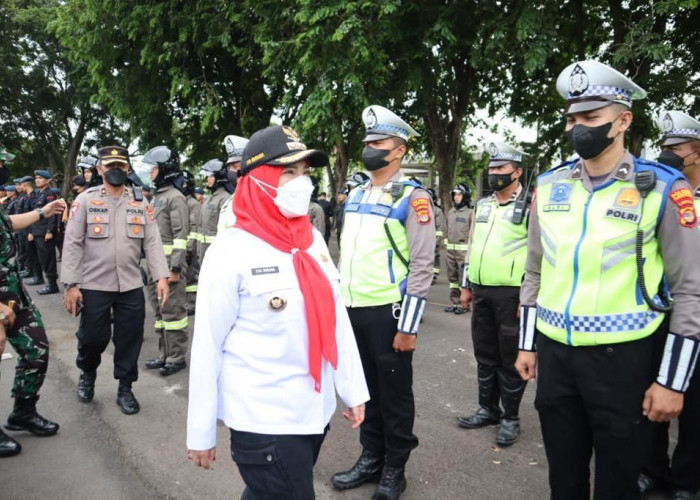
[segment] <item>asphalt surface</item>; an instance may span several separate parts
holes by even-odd
[[[239,498],[244,486],[228,450],[229,430],[220,424],[215,468],[207,471],[193,467],[186,459],[185,445],[188,384],[188,369],[167,378],[143,368],[133,389],[142,406],[139,415],[124,416],[115,403],[117,383],[112,376],[112,346],[107,349],[98,372],[95,397],[91,404],[80,403],[74,394],[79,372],[75,365],[77,320],[63,310],[60,295],[39,296],[29,287],[43,315],[51,346],[50,366],[38,406],[40,413],[62,425],[56,437],[40,438],[24,432],[8,432],[24,446],[21,455],[0,461],[0,499],[98,499],[102,500],[141,499],[222,499]],[[442,311],[449,299],[443,259],[443,275],[431,290],[414,360],[414,386],[416,405],[415,432],[420,441],[407,466],[408,488],[403,496],[406,500],[445,499],[548,499],[547,465],[537,418],[533,405],[534,385],[528,385],[521,408],[522,439],[506,450],[494,446],[496,427],[467,431],[457,427],[455,417],[469,414],[477,408],[476,365],[472,350],[469,324],[470,314],[459,316]],[[370,499],[374,490],[373,484],[343,492],[334,491],[329,480],[333,473],[351,467],[361,451],[356,430],[351,430],[340,414],[343,408],[340,402],[314,471],[317,499]],[[0,418],[3,422],[12,405],[10,394],[15,358],[0,362]],[[157,354],[152,315],[148,309],[140,364]]]

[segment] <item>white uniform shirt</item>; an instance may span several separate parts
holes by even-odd
[[[236,221],[236,217],[233,211],[233,194],[224,202],[221,209],[217,226],[217,236],[223,231],[231,228],[235,225]]]
[[[262,434],[322,434],[336,408],[335,390],[348,408],[367,402],[369,396],[355,339],[339,289],[339,276],[320,233],[314,230],[314,242],[307,251],[316,260],[329,278],[335,298],[338,363],[336,370],[323,358],[322,365],[321,393],[314,391],[314,381],[309,372],[307,327],[303,299],[294,270],[291,254],[279,251],[262,240],[236,227],[220,234],[208,250],[200,272],[194,335],[191,355],[187,445],[189,449],[206,450],[215,446],[217,417],[232,429]]]

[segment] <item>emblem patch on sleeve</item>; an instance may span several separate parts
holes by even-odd
[[[76,212],[80,205],[81,204],[76,201],[74,201],[71,205],[70,213],[69,214],[69,218],[72,219],[75,215]]]
[[[693,197],[691,191],[687,188],[680,188],[673,191],[669,195],[670,199],[678,206],[679,221],[682,226],[690,228],[696,227],[697,223],[697,216],[695,210]]]
[[[418,224],[425,225],[431,222],[430,209],[430,201],[426,198],[418,198],[410,202],[415,211]]]

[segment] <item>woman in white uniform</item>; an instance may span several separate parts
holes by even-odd
[[[220,234],[208,250],[201,269],[191,359],[187,441],[188,457],[197,465],[208,469],[215,456],[217,417],[231,429],[231,451],[246,486],[242,499],[314,498],[313,468],[336,406],[336,392],[348,408],[343,415],[357,429],[364,419],[364,405],[369,396],[355,340],[339,290],[339,278],[321,234],[312,228],[307,215],[312,186],[309,176],[310,167],[326,166],[329,157],[321,151],[308,150],[292,128],[275,125],[255,133],[246,147],[233,210],[238,220],[233,228]]]

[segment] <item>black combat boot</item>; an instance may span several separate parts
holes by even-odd
[[[54,294],[59,293],[59,288],[57,284],[56,280],[50,280],[44,288],[36,290],[38,294],[43,295]]]
[[[518,439],[520,435],[519,414],[519,408],[522,397],[526,387],[526,382],[519,378],[511,378],[499,371],[498,376],[502,404],[504,411],[501,418],[496,440],[497,445],[502,446],[509,446],[515,443]]]
[[[187,365],[185,361],[179,362],[166,362],[163,366],[159,368],[160,375],[165,376],[169,376],[178,372],[184,369]]]
[[[26,279],[32,276],[32,272],[29,270],[25,269],[20,272],[19,275],[22,279]]]
[[[165,360],[160,358],[154,358],[156,359],[151,359],[146,361],[145,364],[145,368],[150,370],[162,368],[165,364]]]
[[[24,281],[24,284],[33,286],[37,285],[41,285],[45,284],[45,282],[42,275],[40,273],[39,275],[33,274],[31,278]]]
[[[94,394],[94,387],[96,376],[96,372],[81,372],[81,374],[77,386],[76,393],[79,400],[83,402],[89,402],[93,400]]]
[[[16,395],[13,410],[8,417],[5,427],[10,430],[26,430],[38,436],[50,436],[55,434],[59,429],[59,425],[46,419],[36,411],[36,403],[38,396],[21,397]]]
[[[380,479],[384,465],[384,456],[367,450],[363,450],[361,455],[351,469],[346,471],[337,473],[332,476],[331,481],[334,487],[339,490],[344,490],[357,487],[367,482],[376,482]]]
[[[131,382],[124,381],[120,381],[118,389],[118,393],[116,403],[120,407],[122,412],[128,415],[135,414],[140,411],[140,406],[131,389]]]
[[[498,404],[499,398],[499,387],[495,367],[478,364],[479,401],[480,408],[472,415],[468,417],[458,417],[457,420],[460,427],[471,429],[485,427],[485,426],[498,424],[501,412]]]
[[[9,457],[19,454],[21,451],[21,445],[16,441],[1,430],[0,431],[0,458]]]
[[[382,474],[375,492],[372,497],[372,500],[398,500],[402,492],[406,490],[407,482],[405,476],[403,467],[399,468],[391,467],[388,466],[383,468]]]

